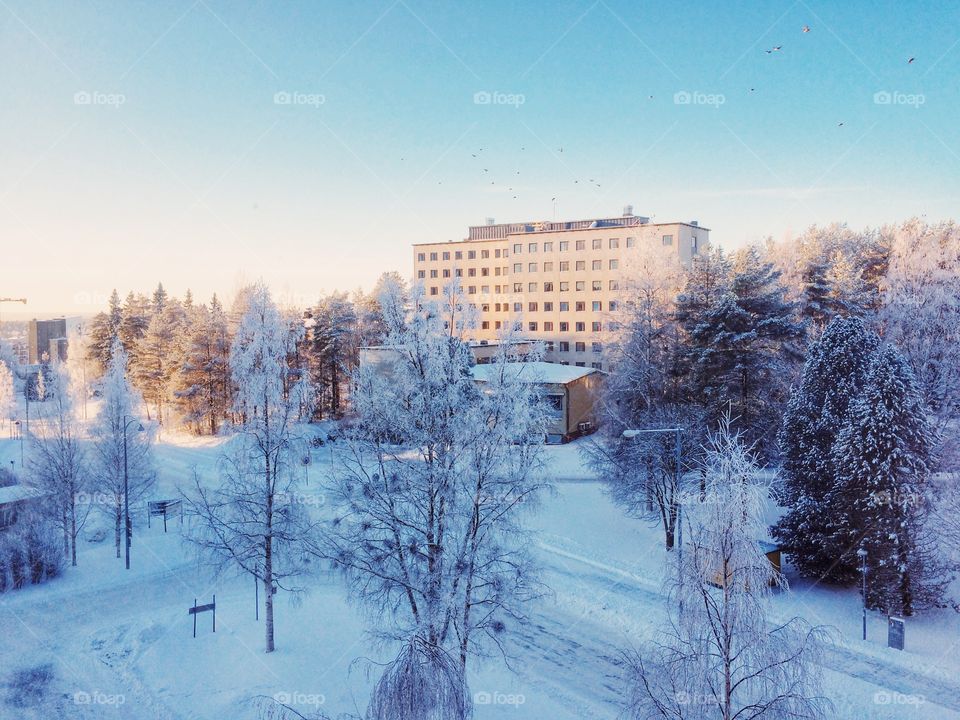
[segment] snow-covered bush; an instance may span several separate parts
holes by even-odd
[[[15,525],[0,534],[0,592],[18,589],[26,585],[41,583],[60,574],[64,561],[61,542],[55,527],[43,518],[33,513],[22,513]]]

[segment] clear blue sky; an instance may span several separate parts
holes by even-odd
[[[859,228],[922,214],[936,220],[956,213],[960,188],[960,4],[939,2],[630,2],[571,0],[558,3],[381,1],[351,3],[184,0],[165,2],[60,2],[0,0],[0,244],[0,295],[28,295],[30,314],[93,312],[112,287],[148,289],[161,279],[174,293],[229,294],[241,283],[261,277],[294,302],[310,302],[323,290],[369,287],[383,270],[411,271],[410,243],[463,238],[467,226],[492,216],[500,221],[619,214],[626,203],[659,221],[699,219],[725,247],[801,231],[810,224],[845,221]],[[485,92],[522,96],[523,104],[476,104],[474,95]],[[877,92],[893,93],[888,104],[874,102]],[[676,104],[677,93],[690,92],[691,104]],[[274,102],[285,91],[291,104]]]

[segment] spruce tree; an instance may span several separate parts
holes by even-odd
[[[836,581],[848,581],[857,568],[844,555],[839,564],[833,534],[833,514],[843,511],[826,502],[836,476],[832,454],[837,435],[846,422],[850,403],[859,395],[879,340],[858,318],[834,317],[818,340],[810,347],[800,382],[794,387],[785,413],[779,439],[783,457],[782,464],[783,481],[780,500],[787,510],[772,532],[790,555],[794,565],[804,575]]]
[[[938,600],[944,587],[944,579],[934,558],[928,555],[924,531],[927,505],[926,490],[932,464],[931,450],[935,443],[934,433],[926,417],[926,409],[910,366],[896,348],[887,345],[876,353],[861,393],[850,406],[846,421],[834,444],[833,459],[836,470],[834,485],[825,501],[835,509],[833,546],[837,548],[844,566],[857,566],[857,548],[865,549],[868,574],[866,602],[869,606],[893,614],[911,615],[915,610]]]

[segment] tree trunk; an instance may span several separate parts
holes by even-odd
[[[73,567],[77,567],[77,553],[76,548],[77,528],[76,507],[75,494],[70,505],[71,539],[71,562]]]
[[[115,518],[115,537],[116,557],[118,560],[121,556],[121,533],[122,513],[118,506]]]

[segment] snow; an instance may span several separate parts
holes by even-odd
[[[10,485],[12,486],[0,487],[0,505],[41,497],[44,493],[40,489],[22,485]]]
[[[214,580],[181,542],[179,522],[147,528],[143,503],[136,506],[131,571],[116,559],[111,536],[97,543],[94,526],[83,531],[78,565],[47,584],[0,595],[0,718],[81,718],[253,720],[257,715],[249,700],[256,694],[286,698],[302,712],[362,713],[369,690],[382,669],[369,664],[390,659],[395,652],[366,635],[367,620],[350,600],[341,579],[318,568],[307,593],[292,604],[286,594],[278,596],[275,654],[263,654],[263,614],[255,621],[253,578],[230,576]],[[512,673],[497,656],[470,668],[470,689],[477,699],[476,720],[510,717],[516,720],[612,718],[620,713],[620,651],[649,639],[666,617],[659,583],[664,553],[661,529],[623,515],[580,463],[577,452],[581,441],[545,450],[547,475],[579,479],[561,483],[526,519],[536,534],[536,549],[550,593],[532,609],[530,622],[507,633]],[[785,619],[796,615],[837,628],[824,660],[827,690],[835,703],[835,719],[960,720],[960,664],[955,647],[960,631],[958,615],[949,609],[907,620],[906,651],[885,648],[886,618],[870,613],[867,643],[860,641],[860,598],[855,589],[840,589],[798,580],[787,566],[792,590],[775,596],[773,616]],[[225,438],[198,438],[166,432],[156,448],[158,483],[150,496],[171,497],[196,471],[210,480]],[[10,704],[18,691],[9,684],[16,673],[50,663],[53,677],[24,708]],[[209,612],[198,617],[196,640],[187,607],[217,597],[217,631],[211,633]],[[328,453],[317,451],[309,471],[312,490],[330,470]],[[19,458],[19,443],[0,439],[0,465]]]
[[[533,383],[566,384],[597,372],[597,369],[544,362],[509,362],[503,364],[506,372],[515,372],[517,377],[522,381]],[[482,382],[488,382],[494,373],[499,372],[501,366],[497,364],[483,364],[472,367],[472,372],[475,379]]]

